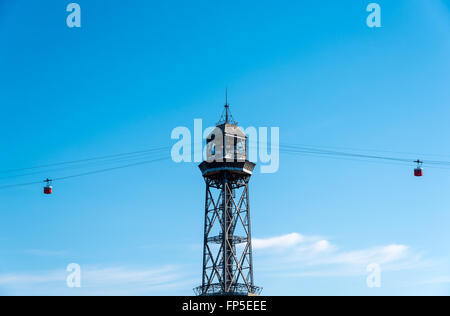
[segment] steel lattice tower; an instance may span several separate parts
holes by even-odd
[[[202,285],[195,289],[196,295],[256,295],[260,293],[261,288],[254,286],[251,236],[249,190],[249,183],[255,164],[247,160],[247,137],[233,120],[229,112],[229,106],[227,102],[221,119],[214,130],[207,138],[206,155],[207,159],[199,165],[201,171],[206,184],[203,265]]]

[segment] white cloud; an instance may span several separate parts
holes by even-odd
[[[253,243],[255,251],[254,253],[258,258],[261,269],[268,273],[274,273],[292,276],[310,276],[367,275],[366,266],[375,263],[381,265],[383,271],[413,269],[426,264],[430,264],[430,262],[423,262],[421,253],[414,253],[408,246],[394,243],[386,245],[353,250],[342,250],[336,245],[324,238],[316,236],[307,236],[296,233],[263,239],[254,239]]]
[[[279,247],[285,248],[286,247],[291,247],[296,245],[304,240],[303,236],[297,233],[292,233],[290,234],[282,235],[282,236],[263,239],[253,239],[252,241],[252,245],[254,249],[263,249]]]
[[[67,252],[62,250],[52,250],[34,249],[31,249],[24,251],[28,254],[38,256],[54,256],[59,257],[67,255]]]
[[[332,246],[329,241],[325,240],[320,240],[313,244],[312,249],[315,251],[320,252],[328,250],[332,248]]]
[[[13,273],[9,274],[4,274],[0,275],[0,286],[22,285],[25,284],[36,285],[36,284],[52,282],[63,281],[65,280],[65,275],[60,271],[50,271],[52,272],[47,272],[40,274],[31,274],[27,273],[17,274]]]
[[[343,264],[366,265],[372,263],[384,264],[400,260],[406,256],[408,252],[408,247],[403,245],[392,244],[390,245],[377,247],[361,250],[338,253],[331,257],[326,260],[327,263],[339,264]]]
[[[431,284],[446,284],[450,283],[450,275],[444,275],[442,276],[434,277],[421,282],[419,283],[424,285]]]
[[[171,290],[190,289],[196,282],[187,278],[178,266],[165,266],[157,268],[133,268],[121,266],[115,267],[81,266],[81,288],[68,288],[66,284],[66,279],[69,274],[65,269],[32,273],[22,273],[0,274],[0,293],[8,294],[33,295],[143,295],[163,293]]]

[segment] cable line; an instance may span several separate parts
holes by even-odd
[[[170,149],[170,146],[161,146],[142,150],[108,155],[62,162],[40,165],[31,167],[11,169],[0,171],[0,174],[6,174],[0,179],[6,179],[30,176],[45,173],[51,173],[63,171],[74,171],[75,169],[90,168],[94,168],[110,164],[127,163],[122,165],[71,174],[66,176],[62,176],[46,180],[51,181],[58,181],[97,174],[151,163],[168,159],[171,156],[158,157],[158,154]],[[391,156],[389,155],[375,154],[381,152],[386,153],[390,151],[383,151],[356,149],[347,148],[345,151],[342,147],[309,146],[285,143],[278,145],[269,143],[265,146],[271,150],[276,149],[285,154],[312,156],[323,158],[340,159],[356,161],[377,162],[401,165],[406,165],[417,164],[415,171],[415,175],[423,175],[422,165],[426,165],[431,168],[442,169],[450,169],[450,161],[436,160],[425,160]],[[0,186],[1,189],[39,184],[43,181],[34,181],[15,184]],[[260,143],[248,141],[248,149],[255,149]],[[390,152],[404,155],[413,153],[397,152]],[[203,141],[201,147],[202,153],[204,150]],[[18,174],[12,174],[15,172],[25,172]],[[369,154],[366,152],[373,152],[374,154]]]
[[[151,163],[166,160],[170,158],[166,156],[164,157],[158,158],[150,160],[114,167],[91,171],[82,173],[59,177],[52,179],[48,179],[44,181],[39,181],[22,183],[2,186],[0,186],[0,190],[9,188],[27,186],[31,185],[40,184],[47,181],[47,180],[52,181],[60,181],[73,178],[80,177],[97,174],[111,171],[121,169],[137,166]]]
[[[17,178],[35,175],[40,174],[49,174],[61,171],[72,170],[83,168],[93,168],[111,164],[122,163],[151,158],[157,155],[166,150],[166,148],[163,150],[159,149],[156,151],[145,153],[136,154],[131,156],[120,157],[104,159],[100,161],[92,161],[92,159],[88,160],[83,160],[86,162],[78,163],[75,165],[71,165],[63,164],[65,165],[58,164],[62,167],[58,168],[49,168],[33,169],[36,171],[18,174],[12,174],[5,176],[0,177],[0,180]]]
[[[146,153],[168,149],[170,149],[170,146],[163,147],[159,147],[153,148],[137,151],[114,154],[96,157],[82,159],[62,162],[53,163],[49,164],[35,166],[22,168],[13,169],[5,170],[1,170],[0,173],[8,173],[20,171],[36,169],[52,167],[57,166],[74,164],[92,161],[98,160],[102,160],[110,158],[121,157],[126,156],[130,156],[138,154]]]

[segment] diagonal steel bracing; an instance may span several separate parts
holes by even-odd
[[[260,289],[253,284],[252,250],[251,242],[249,190],[248,186],[250,175],[236,177],[232,173],[224,172],[214,178],[204,177],[206,184],[204,241],[203,262],[203,276],[202,285],[196,289],[198,295],[239,295],[258,294]]]

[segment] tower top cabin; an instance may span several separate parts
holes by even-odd
[[[199,166],[203,176],[216,179],[222,177],[225,171],[229,177],[240,178],[248,176],[252,174],[255,164],[248,160],[248,137],[238,126],[231,115],[228,102],[226,102],[222,116],[216,126],[208,136],[206,140],[206,160],[202,162]]]
[[[207,149],[206,154],[207,162],[221,162],[226,161],[230,162],[237,161],[247,161],[247,136],[237,125],[237,124],[233,119],[230,112],[228,103],[226,103],[224,107],[224,111],[220,120],[214,129],[208,136],[206,141]]]

